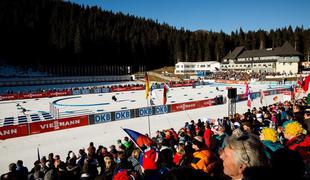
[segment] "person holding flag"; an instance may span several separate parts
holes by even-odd
[[[157,163],[159,159],[159,155],[158,151],[154,146],[153,148],[154,143],[151,138],[147,136],[133,130],[125,128],[122,129],[127,133],[130,138],[135,144],[142,152],[142,160],[141,165],[144,179],[160,179],[160,175],[158,169]]]
[[[125,128],[122,128],[129,137],[140,150],[144,150],[145,148],[150,147],[153,143],[152,139],[149,137],[133,130]]]

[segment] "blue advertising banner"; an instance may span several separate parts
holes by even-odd
[[[137,112],[138,117],[141,117],[153,115],[152,107],[145,107],[147,108],[143,108],[137,109],[137,110],[138,114]]]
[[[101,92],[103,93],[107,93],[110,92],[110,88],[101,88]]]
[[[73,95],[77,95],[81,94],[80,90],[73,90],[72,93]]]
[[[111,121],[112,119],[112,117],[111,112],[109,112],[107,113],[95,114],[94,117],[94,124],[97,124]]]
[[[90,93],[89,89],[82,89],[82,94],[90,94]]]
[[[131,115],[130,110],[124,110],[126,111],[121,111],[115,112],[115,120],[119,120],[132,118],[131,117]]]
[[[161,105],[159,106],[155,106],[154,111],[154,113],[155,115],[160,114],[168,113],[169,111],[168,110],[168,106],[166,105]]]
[[[95,93],[101,93],[101,89],[93,89],[93,93],[97,94]]]

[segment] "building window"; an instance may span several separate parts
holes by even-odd
[[[201,65],[200,67],[205,67],[205,65]]]
[[[178,68],[179,68],[179,65],[175,66]]]
[[[210,67],[210,65],[207,65],[207,67]]]

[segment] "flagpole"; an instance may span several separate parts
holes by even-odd
[[[147,116],[148,118],[148,126],[149,136],[151,139],[151,134],[150,123],[150,119],[149,112]],[[147,97],[147,109],[149,109],[149,102]]]
[[[147,105],[147,109],[149,109],[149,97],[150,95],[149,96],[150,87],[148,86],[150,86],[149,82],[150,84],[149,78],[147,72],[145,72],[145,83],[146,97]],[[149,137],[151,138],[150,122],[149,112],[148,115],[148,125]]]

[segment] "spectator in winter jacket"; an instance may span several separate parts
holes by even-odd
[[[211,146],[211,150],[219,157],[219,150],[223,149],[224,147],[224,142],[223,144],[225,137],[228,135],[225,132],[225,127],[221,125],[215,125],[212,129],[212,130],[214,134],[212,136]]]
[[[15,179],[18,180],[23,179],[21,174],[20,173],[16,171],[16,165],[15,163],[11,163],[9,166],[9,172],[5,174],[1,175],[1,180],[12,180],[10,179],[15,180]]]
[[[310,135],[308,135],[304,134],[305,131],[300,123],[296,121],[288,121],[283,124],[284,128],[284,137],[288,140],[285,145],[288,148],[295,151],[299,152],[302,157],[302,158],[306,165],[307,164],[309,163],[310,151]]]
[[[54,164],[55,168],[59,168],[58,167],[62,161],[60,160],[60,156],[59,155],[55,155],[54,162]],[[72,153],[73,153],[73,152],[72,151]],[[76,161],[76,158],[75,159]]]
[[[132,165],[133,169],[141,175],[142,175],[142,169],[139,162],[140,156],[140,154],[141,152],[139,148],[135,148],[132,152],[131,158],[130,156],[128,159],[128,160]]]
[[[66,170],[68,174],[68,178],[73,179],[78,179],[76,178],[80,177],[80,170],[81,170],[76,162],[76,157],[74,156],[73,158],[69,159],[69,161],[67,165]],[[62,162],[61,161],[59,165],[62,165],[60,164],[64,162]]]
[[[206,122],[205,129],[203,137],[207,148],[210,149],[211,147],[212,133],[213,135],[210,125],[207,123]]]
[[[307,134],[310,134],[310,109],[306,109],[305,111],[304,118],[305,125],[307,129],[305,130],[307,130]]]
[[[254,169],[264,169],[267,167],[268,161],[267,157],[265,153],[264,146],[257,136],[250,134],[241,134],[237,135],[233,134],[232,136],[225,138],[225,148],[221,153],[220,157],[223,161],[224,173],[225,174],[230,177],[234,180],[239,179],[246,179],[252,175],[250,174],[245,174],[246,170]],[[266,173],[261,173],[260,176],[266,176]],[[256,177],[259,179],[266,179],[263,177]]]
[[[143,174],[142,178],[145,179],[159,179],[160,177],[160,172],[159,174],[157,163],[158,163],[159,155],[156,149],[152,148],[148,148],[144,153],[142,160],[142,168]]]
[[[16,172],[20,173],[23,177],[25,179],[27,179],[28,173],[28,168],[24,166],[23,165],[23,161],[22,160],[18,160],[16,164],[17,165],[16,170]]]
[[[87,147],[88,154],[95,155],[96,151],[96,147],[95,149],[94,144],[93,142],[90,142],[88,149]]]
[[[41,169],[40,165],[37,164],[33,169],[33,170],[28,176],[28,180],[32,180],[43,179],[44,177],[44,173],[39,170]]]
[[[120,170],[125,169],[129,171],[132,171],[133,170],[133,166],[132,165],[127,159],[125,155],[125,152],[119,151],[118,154],[118,158],[116,166],[114,170],[114,175],[118,173]]]
[[[78,157],[76,161],[76,162],[80,169],[82,169],[84,164],[85,159],[87,158],[87,154],[86,154],[84,149],[80,149],[79,152]]]
[[[105,156],[104,159],[104,171],[101,172],[101,176],[102,174],[105,178],[106,176],[106,179],[112,179],[115,167],[115,164],[113,160],[110,156]]]
[[[263,128],[261,134],[260,133],[260,138],[264,145],[266,149],[266,154],[269,159],[270,159],[272,154],[276,151],[281,148],[283,148],[283,145],[279,143],[277,133],[274,129],[270,128]]]
[[[184,155],[185,155],[185,151],[184,147],[185,147],[184,143],[182,143],[178,145],[176,149],[176,154],[175,152],[173,160],[174,164],[179,166],[181,162]]]
[[[217,168],[218,159],[217,159],[215,154],[211,151],[206,148],[205,143],[202,137],[200,136],[195,136],[192,142],[192,147],[195,151],[193,154],[193,159],[191,163],[191,167],[195,168],[193,169],[198,169],[203,171],[211,175],[214,173],[216,166]]]
[[[286,148],[282,148],[272,154],[271,163],[271,168],[272,178],[269,179],[275,179],[273,180],[279,179],[284,180],[284,179],[305,180],[308,178],[304,177],[305,173],[305,166],[299,153]]]

